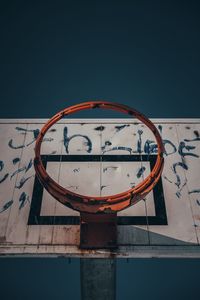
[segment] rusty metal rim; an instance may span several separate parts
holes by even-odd
[[[36,173],[40,181],[49,192],[53,196],[62,203],[77,210],[81,211],[83,206],[93,205],[97,205],[98,207],[97,211],[104,211],[99,207],[104,205],[104,209],[114,206],[116,211],[123,209],[137,202],[142,199],[151,191],[158,181],[162,173],[164,162],[163,154],[164,152],[164,148],[160,134],[154,124],[145,116],[136,110],[124,105],[116,103],[103,101],[91,101],[89,102],[85,102],[66,108],[52,117],[42,128],[37,138],[35,148],[35,154],[34,165]],[[115,110],[134,116],[147,126],[153,133],[157,142],[158,150],[156,162],[150,174],[139,184],[133,188],[121,193],[110,196],[98,197],[82,195],[70,191],[62,187],[51,178],[46,171],[43,165],[40,153],[42,141],[49,128],[65,116],[72,114],[81,110],[90,109],[94,109],[98,108]],[[85,206],[83,211],[89,211]],[[76,204],[80,202],[80,206]],[[95,212],[95,208],[94,210],[91,212]]]

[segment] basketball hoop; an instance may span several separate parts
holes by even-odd
[[[127,106],[115,103],[103,101],[90,101],[71,106],[54,115],[44,126],[41,130],[36,140],[34,165],[36,173],[41,183],[48,192],[57,200],[68,207],[81,212],[81,223],[94,223],[86,233],[83,225],[81,230],[82,230],[89,240],[82,239],[82,243],[83,247],[96,248],[103,246],[107,247],[111,247],[116,244],[116,213],[136,203],[145,197],[154,187],[160,179],[164,164],[164,157],[163,159],[164,148],[161,137],[157,129],[149,119],[139,112]],[[153,133],[156,139],[158,152],[156,162],[150,174],[140,183],[134,187],[124,192],[109,196],[100,197],[83,195],[75,193],[61,186],[50,177],[46,171],[43,165],[40,152],[43,139],[47,131],[56,123],[65,116],[68,116],[79,111],[89,109],[95,109],[97,108],[115,110],[129,115],[135,117],[147,126]],[[113,233],[105,240],[105,224],[113,225]],[[98,231],[101,237],[99,243],[96,247],[92,245],[98,241],[94,240],[94,224],[98,225],[95,230]]]

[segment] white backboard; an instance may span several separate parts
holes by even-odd
[[[162,178],[152,192],[143,200],[131,207],[118,213],[118,249],[113,251],[112,255],[119,257],[200,257],[199,243],[200,239],[200,119],[152,119],[154,123],[158,128],[165,144],[165,163]],[[107,257],[111,255],[110,250],[79,250],[79,213],[64,206],[50,196],[41,186],[35,175],[33,164],[35,138],[47,119],[7,120],[1,119],[0,124],[0,255],[72,256]],[[124,191],[135,185],[147,175],[155,162],[156,150],[153,135],[140,122],[136,123],[129,119],[113,119],[109,120],[85,119],[65,119],[52,127],[45,137],[42,147],[43,160],[49,174],[61,185],[78,193],[90,195],[108,195]]]

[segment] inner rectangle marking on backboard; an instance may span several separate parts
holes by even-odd
[[[80,223],[79,216],[73,215],[63,215],[59,216],[47,215],[42,214],[43,188],[36,176],[35,179],[33,191],[30,211],[29,216],[28,225],[76,225]],[[161,178],[153,191],[154,204],[155,210],[155,215],[145,216],[144,215],[138,216],[133,216],[129,215],[117,217],[118,225],[147,225],[147,221],[149,225],[167,225],[167,217],[163,189],[162,180]],[[130,162],[128,163],[141,161],[141,155],[107,155],[105,156],[99,155],[42,155],[42,159],[45,169],[47,166],[48,162],[58,162],[62,160],[62,162],[86,162],[97,163],[101,161],[106,162]],[[142,155],[142,162],[150,162],[150,169],[152,170],[156,160],[156,155]]]

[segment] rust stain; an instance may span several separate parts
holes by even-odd
[[[6,241],[6,237],[4,236],[0,236],[0,243],[5,243]]]

